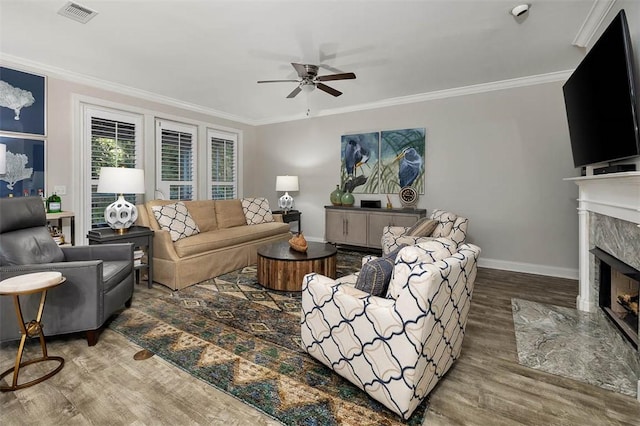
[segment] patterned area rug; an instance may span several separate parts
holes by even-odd
[[[109,327],[196,377],[258,409],[287,425],[391,425],[398,424],[421,425],[427,409],[427,401],[423,402],[406,423],[358,388],[342,378],[308,355],[300,346],[300,293],[269,291],[257,284],[255,267],[248,267],[201,283],[163,297],[136,300],[133,308],[125,310],[112,321]],[[359,270],[363,253],[339,250],[337,261],[338,276],[343,276]]]

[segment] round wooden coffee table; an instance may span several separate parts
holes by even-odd
[[[337,250],[335,246],[327,243],[308,242],[308,248],[306,253],[300,253],[290,248],[288,242],[279,242],[259,247],[257,251],[257,272],[258,282],[264,287],[275,290],[288,291],[301,291],[303,278],[308,273],[315,272],[332,278],[336,278],[336,260]]]

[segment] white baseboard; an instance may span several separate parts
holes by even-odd
[[[578,269],[566,268],[535,264],[509,261],[494,259],[488,259],[481,256],[477,265],[480,267],[526,273],[563,278],[578,280],[579,276]],[[308,241],[319,242],[324,242],[326,241],[322,238],[304,235]]]
[[[578,280],[578,269],[565,268],[543,265],[492,259],[480,257],[477,265],[480,267],[526,273]]]

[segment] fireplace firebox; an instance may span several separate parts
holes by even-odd
[[[608,316],[635,348],[639,349],[639,320],[638,311],[640,288],[640,271],[639,271],[597,247],[590,251],[600,261],[599,286],[599,304],[604,313]]]

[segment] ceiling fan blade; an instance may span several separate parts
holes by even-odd
[[[323,91],[336,97],[341,95],[343,93],[322,83],[317,83],[316,86],[319,89]]]
[[[306,77],[308,73],[306,68],[304,64],[292,63],[291,64],[294,68],[299,76],[302,78]]]
[[[315,79],[318,81],[327,81],[338,80],[351,79],[355,79],[356,75],[353,73],[338,73],[340,74],[336,74],[321,76],[319,76]]]
[[[257,81],[257,83],[265,83],[282,82],[295,82],[299,83],[299,81],[297,80],[287,79],[283,79],[285,80],[267,80]]]
[[[294,98],[297,94],[301,92],[301,88],[302,87],[298,86],[286,97],[289,98]]]

